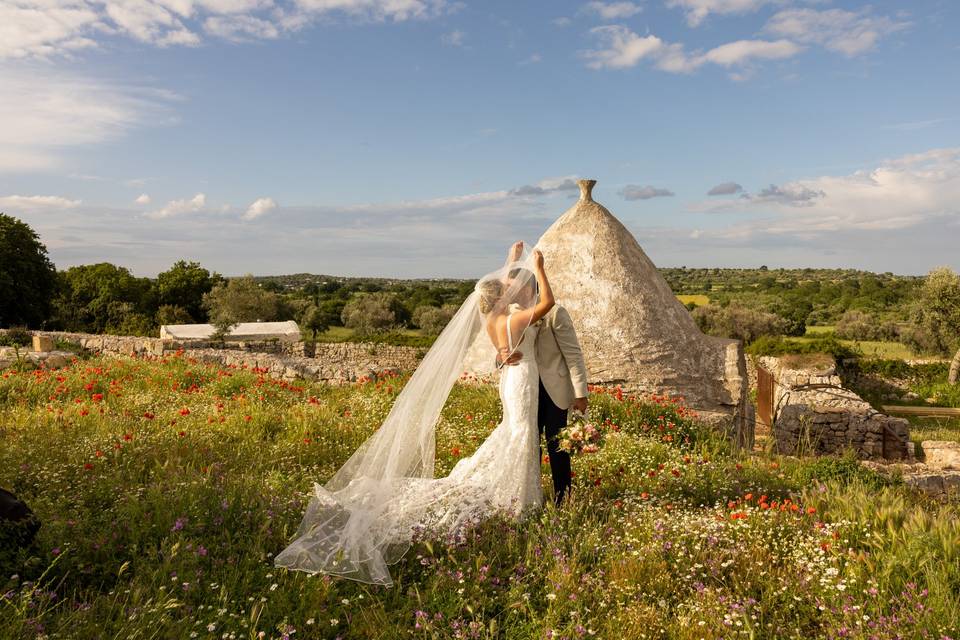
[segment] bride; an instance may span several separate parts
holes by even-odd
[[[543,505],[537,421],[539,375],[533,347],[538,327],[533,325],[553,307],[554,299],[539,249],[526,257],[522,241],[511,246],[505,267],[483,276],[434,344],[396,400],[385,421],[324,486],[314,483],[312,495],[294,540],[275,559],[275,566],[312,573],[325,573],[373,584],[392,585],[387,566],[400,560],[416,536],[453,536],[468,526],[499,512],[516,518]],[[493,364],[498,354],[503,362],[516,350],[522,354],[517,366],[504,367],[498,388],[504,417],[473,455],[459,460],[447,477],[433,478],[436,423],[451,388],[461,374],[468,359],[483,366]]]

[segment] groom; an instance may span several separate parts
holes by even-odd
[[[571,477],[570,453],[560,450],[558,434],[566,426],[568,409],[573,409],[583,412],[587,410],[587,373],[582,353],[570,315],[561,305],[555,304],[548,314],[536,323],[539,328],[535,343],[536,357],[540,376],[539,387],[538,423],[540,434],[545,433],[555,493],[555,503],[559,506],[569,490]],[[497,355],[497,368],[516,364],[523,354],[515,352],[502,362],[505,351]]]

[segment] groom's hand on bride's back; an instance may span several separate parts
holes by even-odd
[[[516,365],[522,357],[522,354],[518,352],[514,352],[504,359],[504,357],[506,350],[499,352],[496,359],[497,367],[499,368],[505,365]]]

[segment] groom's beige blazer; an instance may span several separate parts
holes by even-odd
[[[536,356],[540,378],[552,401],[561,409],[568,409],[574,399],[588,396],[586,367],[578,339],[570,316],[566,309],[556,303],[547,314],[536,323],[539,328],[535,342]]]

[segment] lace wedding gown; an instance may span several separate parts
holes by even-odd
[[[503,416],[500,423],[473,454],[458,461],[447,477],[438,478],[399,477],[380,479],[359,476],[334,494],[318,484],[314,484],[314,495],[296,539],[275,558],[275,565],[299,570],[339,575],[364,582],[388,585],[393,584],[386,566],[399,560],[416,537],[434,538],[456,536],[466,527],[499,512],[516,518],[543,505],[537,421],[539,374],[534,347],[538,326],[530,325],[523,331],[517,350],[523,355],[517,364],[503,367],[499,387]],[[513,347],[508,318],[508,339]]]

